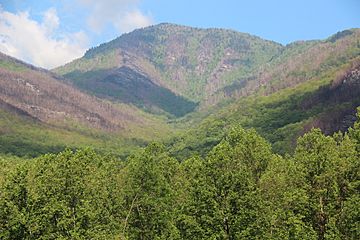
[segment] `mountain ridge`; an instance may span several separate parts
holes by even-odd
[[[339,32],[323,40],[296,41],[285,46],[270,40],[264,40],[259,37],[226,29],[210,28],[206,29],[189,27],[181,25],[164,23],[135,30],[120,36],[111,41],[90,49],[85,53],[83,57],[53,70],[69,79],[72,83],[85,90],[94,82],[102,82],[103,76],[89,76],[93,69],[111,72],[115,69],[125,66],[133,69],[157,85],[168,89],[176,95],[183,97],[194,104],[198,104],[202,108],[216,104],[228,98],[237,98],[241,96],[241,91],[257,92],[259,87],[254,87],[264,85],[269,77],[274,78],[271,74],[266,77],[267,72],[273,71],[283,61],[285,65],[290,53],[290,62],[297,55],[304,55],[309,48],[324,45],[328,43],[337,45],[336,41],[348,38],[355,34],[359,34],[359,29],[350,29]],[[97,94],[96,90],[90,89],[92,93]],[[191,111],[191,110],[177,116],[182,116]],[[276,74],[282,74],[280,69]],[[86,80],[81,76],[86,76]]]
[[[76,71],[85,73],[95,69],[110,70],[125,66],[130,67],[152,80],[155,84],[167,88],[176,94],[196,103],[205,97],[233,80],[221,79],[223,75],[235,68],[241,67],[241,75],[249,75],[253,69],[270,59],[282,46],[272,41],[265,40],[251,35],[230,30],[216,29],[204,29],[168,24],[160,24],[131,32],[123,35],[109,42],[87,51],[84,57],[56,69],[54,71],[68,78],[76,84],[82,81],[81,76],[75,75]],[[92,76],[97,82],[101,82],[101,77]]]
[[[124,36],[132,41],[123,42],[124,35],[102,46],[88,51],[87,56],[73,61],[50,72],[4,56],[0,60],[1,76],[3,80],[1,99],[12,106],[8,111],[33,117],[41,122],[82,134],[90,132],[91,141],[96,142],[96,136],[102,136],[104,145],[115,138],[141,145],[153,140],[169,141],[162,137],[170,138],[169,145],[175,153],[187,149],[198,149],[200,145],[206,149],[215,145],[220,138],[221,128],[225,129],[235,124],[240,124],[246,128],[254,128],[272,143],[277,152],[282,154],[291,151],[291,147],[284,145],[306,132],[312,127],[319,127],[329,134],[338,130],[344,130],[351,125],[358,99],[356,95],[344,96],[345,89],[352,89],[357,92],[358,84],[344,85],[333,89],[344,74],[360,59],[360,29],[352,29],[339,32],[323,40],[299,41],[284,46],[247,34],[237,33],[231,30],[201,29],[169,24],[161,24],[132,32]],[[61,91],[54,88],[46,93],[51,97],[44,101],[40,93],[50,87],[44,85],[45,81],[55,86],[60,86]],[[186,89],[193,89],[198,98],[191,98]],[[179,146],[170,142],[183,138]],[[104,136],[112,131],[117,132],[109,138]],[[59,101],[58,105],[52,106],[52,101]],[[66,109],[65,114],[60,116],[61,109]],[[329,114],[330,108],[334,109],[333,114]],[[188,136],[176,135],[181,132]],[[119,48],[116,44],[127,46]],[[336,125],[344,124],[344,128]]]

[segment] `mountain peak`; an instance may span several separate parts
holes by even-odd
[[[170,90],[174,93],[182,96],[193,102],[198,102],[210,96],[227,85],[236,82],[242,82],[253,75],[257,68],[269,61],[283,49],[283,45],[245,33],[241,33],[231,30],[211,28],[207,29],[190,27],[169,23],[161,23],[124,34],[109,42],[88,50],[83,59],[56,70],[70,78],[75,77],[74,65],[81,65],[82,71],[91,71],[95,68],[106,71],[126,66],[134,69],[144,75],[144,78],[150,78],[155,83]]]
[[[196,38],[209,37],[213,36],[213,40],[215,40],[217,45],[223,44],[222,43],[223,38],[232,38],[232,41],[236,41],[235,39],[248,41],[265,41],[282,47],[282,44],[272,41],[263,39],[254,35],[244,33],[229,29],[217,28],[201,28],[182,25],[171,23],[159,23],[161,24],[152,25],[147,27],[136,29],[130,33],[125,33],[114,39],[106,43],[101,44],[98,46],[90,49],[85,53],[84,57],[89,58],[99,53],[103,53],[107,51],[119,48],[125,49],[130,46],[137,47],[140,45],[155,43],[153,44],[160,44],[170,38],[174,38],[175,36],[185,38]],[[138,44],[143,43],[145,44]]]

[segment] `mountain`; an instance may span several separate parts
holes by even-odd
[[[299,41],[286,45],[277,56],[274,56],[270,61],[263,65],[254,73],[253,78],[248,81],[244,84],[231,84],[219,90],[204,102],[203,105],[215,104],[225,99],[238,98],[248,96],[254,94],[268,95],[285,88],[290,88],[305,82],[324,77],[325,73],[332,77],[332,72],[342,68],[344,64],[348,63],[359,56],[360,52],[359,48],[360,29],[349,29],[337,33],[325,40]]]
[[[117,102],[130,103],[154,113],[163,113],[177,117],[183,116],[198,109],[206,109],[221,102],[257,94],[267,95],[286,88],[320,77],[322,73],[338,67],[342,64],[358,56],[359,34],[359,29],[351,29],[340,32],[324,40],[304,41],[295,42],[284,46],[280,44],[247,34],[229,30],[219,29],[201,29],[165,23],[133,31],[87,51],[84,57],[53,70],[57,73],[62,75],[77,87],[86,91]]]
[[[154,108],[178,117],[194,110],[198,103],[224,87],[234,83],[241,83],[252,77],[254,71],[280,53],[283,48],[280,44],[262,39],[248,34],[222,29],[201,29],[171,24],[161,24],[137,30],[123,35],[114,40],[87,51],[83,58],[74,61],[53,71],[62,75],[78,87],[102,97],[108,97],[115,101],[132,103],[137,106],[149,109]]]
[[[356,106],[360,105],[357,94],[346,95],[344,89],[350,89],[357,93],[358,85],[344,85],[334,88],[343,74],[356,66],[360,53],[360,29],[350,29],[339,32],[323,40],[298,41],[285,46],[247,34],[223,29],[201,29],[171,24],[161,24],[136,30],[87,51],[83,57],[54,70],[68,79],[74,86],[113,101],[131,103],[156,113],[164,112],[177,117],[187,115],[183,120],[175,120],[178,128],[191,128],[184,138],[188,145],[180,141],[181,148],[202,149],[202,140],[210,149],[221,137],[215,135],[233,124],[240,124],[249,128],[254,127],[274,145],[276,151],[282,153],[290,151],[295,144],[287,145],[312,127],[320,127],[328,134],[345,129],[353,123]],[[160,93],[154,90],[157,87],[171,91],[166,102]],[[155,86],[151,91],[149,85]],[[210,127],[214,122],[215,128]]]
[[[308,41],[299,41],[285,46],[281,53],[259,69],[254,78],[243,85],[229,85],[201,103],[202,111],[190,114],[178,122],[184,127],[190,127],[191,129],[171,142],[174,155],[189,154],[199,150],[205,152],[220,141],[228,128],[238,124],[247,128],[254,128],[272,144],[275,151],[283,154],[293,151],[297,138],[314,127],[320,128],[328,135],[340,130],[344,131],[355,122],[356,107],[360,106],[360,85],[356,74],[359,68],[360,56],[360,29],[350,29],[335,34],[324,40]]]
[[[57,148],[84,146],[91,145],[97,148],[109,147],[114,149],[119,146],[134,145],[130,142],[141,143],[155,139],[168,131],[169,129],[161,119],[156,119],[136,108],[125,104],[115,104],[84,93],[64,83],[62,78],[50,72],[19,61],[0,53],[0,109],[1,113],[0,122],[0,140],[3,152],[12,152],[21,149],[37,149],[36,144],[48,149]]]
[[[320,127],[327,135],[339,130],[345,131],[354,122],[355,108],[360,105],[356,76],[350,82],[345,75],[357,70],[360,53],[360,29],[351,29],[339,32],[324,40],[298,41],[285,46],[247,34],[223,29],[202,29],[170,24],[160,24],[124,34],[114,40],[88,50],[83,57],[49,72],[26,65],[3,63],[9,74],[21,74],[21,68],[31,69],[32,78],[39,82],[13,80],[12,83],[20,84],[21,88],[14,87],[10,89],[10,94],[6,95],[7,103],[41,122],[70,130],[90,129],[107,138],[106,132],[114,131],[121,136],[118,141],[132,141],[138,144],[157,139],[167,141],[174,154],[187,154],[198,151],[206,151],[218,143],[229,127],[239,124],[246,128],[254,128],[263,136],[272,143],[275,151],[283,154],[292,151],[297,137],[314,127]],[[51,89],[49,96],[37,93],[37,85]],[[40,85],[42,77],[57,87]],[[178,135],[171,134],[175,131],[183,132]],[[11,98],[13,93],[22,97]],[[164,140],[163,136],[166,136],[172,140]],[[64,117],[61,109],[66,109]],[[4,79],[12,79],[5,75]],[[103,140],[105,146],[108,140]]]
[[[198,29],[168,24],[161,24],[132,32],[88,51],[84,57],[55,70],[58,74],[37,68],[0,53],[0,239],[51,239],[55,236],[62,239],[331,239],[360,239],[359,217],[360,201],[359,161],[360,147],[360,29],[351,29],[339,32],[324,40],[300,41],[284,46],[249,35],[221,29]],[[32,158],[42,153],[59,152]]]

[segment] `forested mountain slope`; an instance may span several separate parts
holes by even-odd
[[[31,145],[36,148],[37,143],[49,150],[53,148],[68,146],[77,147],[77,141],[84,146],[87,141],[92,146],[96,142],[102,142],[101,138],[106,138],[112,134],[122,139],[117,142],[126,142],[126,139],[133,141],[137,138],[141,142],[158,138],[168,130],[162,121],[142,112],[134,107],[123,104],[113,104],[108,101],[102,100],[84,93],[60,81],[61,77],[42,69],[29,65],[0,53],[0,88],[1,136],[2,150],[13,152],[8,148],[18,149],[22,146],[30,150]],[[44,146],[50,144],[49,149]]]
[[[268,140],[272,143],[277,153],[285,153],[293,150],[296,138],[309,130],[312,126],[321,127],[328,134],[338,130],[344,131],[353,123],[355,107],[359,105],[357,78],[347,82],[345,75],[352,71],[357,71],[360,52],[360,29],[351,29],[340,32],[324,40],[308,41],[300,41],[285,46],[250,35],[222,29],[201,29],[169,24],[159,24],[125,34],[110,42],[88,50],[85,56],[54,70],[67,78],[26,65],[8,57],[2,56],[2,104],[9,112],[9,106],[19,114],[25,114],[43,123],[62,127],[69,130],[94,129],[101,134],[107,131],[122,132],[122,138],[134,140],[140,142],[174,136],[168,132],[170,128],[181,129],[191,128],[171,140],[170,145],[175,153],[204,151],[218,142],[225,129],[237,123],[247,128],[254,127]],[[142,112],[137,107],[152,113],[164,115],[169,118],[187,116],[179,120],[172,120],[171,124],[165,124],[163,119]]]
[[[275,152],[285,154],[293,151],[298,137],[309,131],[312,127],[317,127],[327,134],[331,134],[337,131],[346,131],[355,121],[356,108],[360,105],[360,80],[359,76],[360,66],[360,60],[359,55],[350,60],[324,71],[302,83],[264,95],[258,94],[242,97],[237,100],[224,103],[212,108],[205,113],[194,113],[179,121],[179,125],[184,127],[193,126],[183,134],[173,139],[171,143],[174,155],[191,154],[195,152],[205,152],[219,142],[224,134],[224,130],[238,124],[246,128],[254,128],[272,144]]]
[[[359,39],[360,33],[359,29],[351,29],[340,32],[324,40],[308,41],[298,41],[285,46],[250,35],[229,30],[219,29],[201,29],[171,24],[160,24],[124,34],[112,41],[91,49],[81,58],[54,70],[56,72],[70,79],[73,84],[80,88],[115,101],[131,103],[156,113],[166,113],[177,117],[182,116],[195,110],[198,104],[202,110],[222,102],[252,95],[267,95],[323,76],[339,69],[343,64],[351,61],[359,55]]]
[[[124,34],[114,40],[91,49],[81,58],[54,70],[56,72],[68,78],[77,86],[101,96],[109,97],[121,102],[126,101],[126,94],[131,94],[133,99],[128,100],[139,106],[149,108],[154,107],[176,116],[181,116],[194,110],[198,103],[218,90],[232,83],[236,80],[249,78],[256,69],[278,54],[283,47],[279,44],[247,34],[223,29],[201,29],[171,24],[160,24]],[[142,95],[138,94],[148,89],[147,84],[152,84],[154,91],[158,91],[157,98],[148,94]],[[132,81],[135,75],[139,79],[144,79],[143,84]],[[167,96],[160,91],[164,88],[168,90]]]
[[[220,89],[206,100],[203,105],[215,104],[223,100],[248,96],[253,94],[262,95],[268,95],[283,89],[289,88],[308,81],[312,81],[319,78],[322,78],[327,75],[333,78],[337,77],[335,73],[341,69],[344,64],[351,62],[360,55],[360,29],[352,29],[339,32],[324,40],[308,41],[300,41],[289,44],[282,48],[279,54],[275,56],[269,61],[256,70],[252,78],[247,79],[247,81],[241,83],[236,81],[232,84]]]

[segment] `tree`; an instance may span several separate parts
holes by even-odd
[[[121,211],[119,195],[120,190],[116,180],[116,163],[109,159],[101,157],[91,150],[82,150],[75,152],[67,150],[57,155],[49,154],[32,161],[25,168],[17,170],[14,176],[8,180],[4,199],[2,203],[1,219],[5,219],[4,229],[5,239],[51,239],[55,238],[64,239],[101,239],[113,237],[119,233],[121,220],[117,218]]]
[[[335,223],[337,214],[339,209],[340,190],[339,177],[340,179],[342,174],[341,167],[341,159],[338,146],[335,140],[330,136],[324,136],[319,129],[313,129],[298,140],[298,143],[294,157],[295,163],[299,165],[303,173],[309,199],[310,209],[310,213],[308,217],[317,233],[320,240],[325,239],[337,239],[339,234]]]
[[[317,235],[307,217],[309,214],[309,199],[306,186],[304,179],[304,173],[300,170],[301,168],[288,156],[284,158],[279,156],[272,158],[267,169],[261,178],[260,183],[260,190],[262,205],[260,211],[260,216],[257,220],[260,227],[263,239],[317,239]]]
[[[25,239],[29,234],[29,230],[27,224],[29,220],[29,207],[28,203],[29,199],[29,193],[28,193],[26,177],[28,173],[27,165],[20,165],[10,173],[8,173],[8,178],[1,190],[0,195],[0,239]]]
[[[341,195],[342,205],[341,212],[339,215],[338,225],[343,239],[359,239],[360,237],[360,163],[360,120],[360,108],[358,108],[358,118],[353,127],[349,129],[349,134],[341,135],[340,142],[340,153],[343,160],[342,170],[343,174],[341,184]]]
[[[244,130],[240,128],[234,128],[229,133],[226,138],[213,148],[203,163],[199,158],[193,158],[183,163],[186,175],[189,179],[186,185],[189,194],[182,210],[182,220],[181,231],[183,235],[187,237],[196,234],[189,239],[242,239],[254,237],[258,234],[256,226],[257,211],[259,207],[259,196],[257,190],[258,183],[261,176],[265,170],[268,162],[273,156],[271,153],[270,145],[253,130]]]
[[[164,151],[164,147],[159,144],[153,143],[140,153],[129,158],[129,162],[124,174],[125,179],[124,181],[125,185],[124,194],[126,214],[124,217],[124,224],[123,231],[124,235],[130,239],[177,239],[178,233],[175,224],[175,190],[172,185],[178,166],[178,162],[174,159],[169,157]]]

